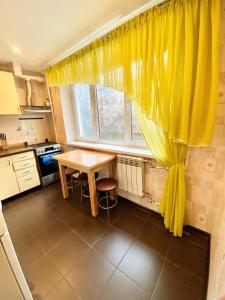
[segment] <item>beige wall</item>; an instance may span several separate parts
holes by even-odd
[[[221,17],[222,21],[221,26],[221,59],[219,100],[216,129],[212,148],[209,157],[212,163],[210,167],[212,171],[208,181],[211,190],[209,200],[208,217],[211,221],[208,222],[210,225],[209,229],[211,233],[211,243],[210,266],[208,293],[208,300],[213,300],[225,295],[225,0],[221,0]],[[210,182],[212,182],[212,187]]]
[[[55,139],[55,135],[53,127],[52,116],[49,114],[38,114],[33,115],[5,115],[0,116],[0,132],[6,134],[8,140],[8,144],[13,144],[22,143],[26,141],[30,144],[34,143],[43,142],[47,138],[54,141]],[[20,118],[26,118],[26,120],[20,120]],[[28,119],[33,117],[34,119]],[[37,118],[43,118],[41,119],[36,119]]]

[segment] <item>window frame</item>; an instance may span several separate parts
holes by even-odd
[[[99,144],[116,145],[129,146],[137,148],[142,148],[146,149],[147,147],[144,141],[144,139],[139,141],[132,140],[132,100],[128,99],[124,92],[124,139],[119,141],[113,141],[104,140],[100,139],[100,131],[98,117],[98,105],[97,100],[96,85],[89,85],[91,104],[91,114],[92,120],[93,134],[94,134],[92,138],[88,137],[82,137],[80,134],[78,118],[76,94],[72,84],[71,86],[71,90],[73,105],[75,119],[76,137],[76,141],[95,143]]]

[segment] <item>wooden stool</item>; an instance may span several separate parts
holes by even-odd
[[[86,187],[84,189],[84,184],[86,184],[86,186],[88,186],[88,177],[87,173],[80,173],[78,177],[79,181],[80,179],[81,185],[81,198],[84,197],[89,198],[90,196],[89,189],[90,188]],[[95,181],[98,178],[99,174],[97,171],[95,174]]]
[[[96,183],[96,188],[97,192],[105,192],[106,194],[105,196],[98,199],[98,206],[103,209],[106,210],[107,210],[108,219],[109,221],[109,210],[116,206],[118,204],[117,195],[115,192],[115,197],[109,194],[116,191],[117,185],[118,187],[118,183],[115,179],[111,178],[105,178],[98,180]],[[106,203],[104,203],[104,200],[106,200]],[[110,203],[111,201],[111,205]]]
[[[79,182],[77,186],[74,186],[74,179],[73,175],[79,173],[79,171],[68,167],[66,168],[65,169],[65,173],[66,177],[70,180],[70,184],[68,184],[68,188],[71,188],[73,193],[75,187],[76,189],[80,184]]]

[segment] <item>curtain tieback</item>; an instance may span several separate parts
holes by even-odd
[[[178,162],[169,166],[169,170],[170,169],[177,166],[182,165],[180,166],[185,165],[185,161],[180,161],[182,162]]]

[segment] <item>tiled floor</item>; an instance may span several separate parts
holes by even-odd
[[[109,300],[134,300],[138,299],[167,300],[203,300],[205,294],[207,275],[209,239],[196,232],[186,232],[183,238],[173,238],[163,227],[161,218],[155,215],[132,206],[130,202],[120,200],[119,207],[111,211],[111,224],[107,222],[106,216],[102,211],[97,219],[91,218],[88,200],[79,201],[79,194],[71,196],[69,201],[63,200],[59,184],[55,184],[46,188],[37,190],[7,202],[3,207],[3,212],[18,256],[24,273],[35,299],[58,300],[94,299]]]

